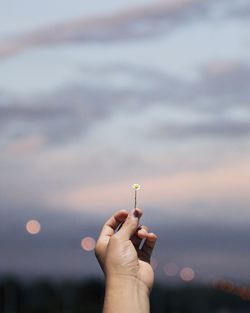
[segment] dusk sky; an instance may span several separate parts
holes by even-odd
[[[166,282],[178,280],[178,276],[169,278],[166,274],[166,264],[175,263],[180,271],[183,267],[192,267],[197,281],[211,281],[224,277],[249,282],[250,278],[250,92],[250,2],[246,0],[176,0],[154,1],[147,0],[61,1],[2,0],[0,11],[0,152],[0,274],[13,273],[25,278],[46,275],[50,277],[83,277],[101,274],[93,253],[81,249],[81,239],[89,235],[96,239],[102,223],[117,209],[133,207],[133,191],[130,184],[139,183],[143,186],[138,195],[138,205],[144,212],[143,220],[159,237],[154,257],[157,276]],[[38,235],[30,235],[26,230],[26,223],[32,219],[39,220],[42,228]]]

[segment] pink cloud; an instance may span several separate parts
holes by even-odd
[[[210,76],[224,76],[228,73],[230,73],[238,69],[240,66],[241,65],[239,61],[231,60],[215,60],[208,63],[205,68],[206,73]]]
[[[33,152],[38,150],[46,143],[46,139],[44,136],[36,134],[35,134],[19,138],[7,145],[5,151],[8,153],[14,154],[25,153]]]
[[[101,16],[89,18],[78,18],[59,24],[51,25],[20,36],[0,43],[0,57],[7,57],[32,47],[43,45],[48,45],[76,41],[86,42],[86,41],[107,39],[111,40],[115,38],[122,39],[126,32],[126,28],[130,28],[125,38],[131,37],[131,27],[134,22],[146,22],[150,19],[153,24],[159,17],[164,18],[165,22],[170,17],[187,12],[195,6],[204,4],[204,1],[198,0],[167,0],[156,2],[150,5],[144,5],[117,12],[111,15]],[[118,32],[121,27],[121,33]]]
[[[230,166],[203,171],[199,171],[187,172],[166,176],[142,178],[137,181],[143,185],[139,195],[139,206],[164,207],[169,208],[175,205],[183,205],[195,201],[215,201],[219,203],[225,201],[237,200],[239,201],[250,200],[249,188],[250,176],[250,160],[248,159],[243,162]],[[134,182],[125,181],[92,186],[76,187],[54,196],[52,200],[53,204],[57,206],[67,206],[76,209],[88,208],[90,210],[94,210],[99,211],[103,209],[132,207],[133,203],[133,191],[130,185]]]

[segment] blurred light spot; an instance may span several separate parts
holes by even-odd
[[[95,247],[96,242],[94,238],[90,237],[86,237],[84,238],[83,238],[81,242],[81,246],[84,250],[89,251],[93,250]]]
[[[41,227],[40,223],[36,220],[31,220],[26,223],[26,228],[27,232],[33,235],[37,234],[41,231]]]
[[[233,292],[233,291],[235,287],[234,288],[234,283],[232,281],[221,279],[219,282],[218,280],[217,287],[218,288],[224,291],[224,292],[228,292],[229,293]]]
[[[180,276],[183,281],[189,282],[193,280],[195,276],[195,273],[193,269],[188,267],[184,268],[183,268],[180,273]]]
[[[229,280],[223,279],[219,279],[221,280],[216,281],[214,285],[215,287],[216,288],[224,292],[232,294],[238,296],[243,300],[249,301],[250,299],[250,287],[248,286],[242,286]]]
[[[239,294],[242,300],[246,300],[249,301],[250,299],[250,295],[249,288],[247,287],[244,287],[240,288]]]
[[[157,268],[158,264],[158,262],[156,258],[152,257],[150,261],[150,263],[153,269],[155,270]]]
[[[177,264],[176,264],[172,262],[168,263],[164,266],[164,271],[167,276],[175,276],[178,272],[179,268],[178,268]]]

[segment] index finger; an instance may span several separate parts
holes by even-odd
[[[101,231],[99,238],[111,237],[115,232],[115,231],[119,225],[125,221],[128,215],[129,214],[127,210],[119,210],[111,217],[106,221]]]

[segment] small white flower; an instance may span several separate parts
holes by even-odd
[[[134,184],[132,185],[133,189],[138,190],[140,190],[141,186],[138,184]]]

